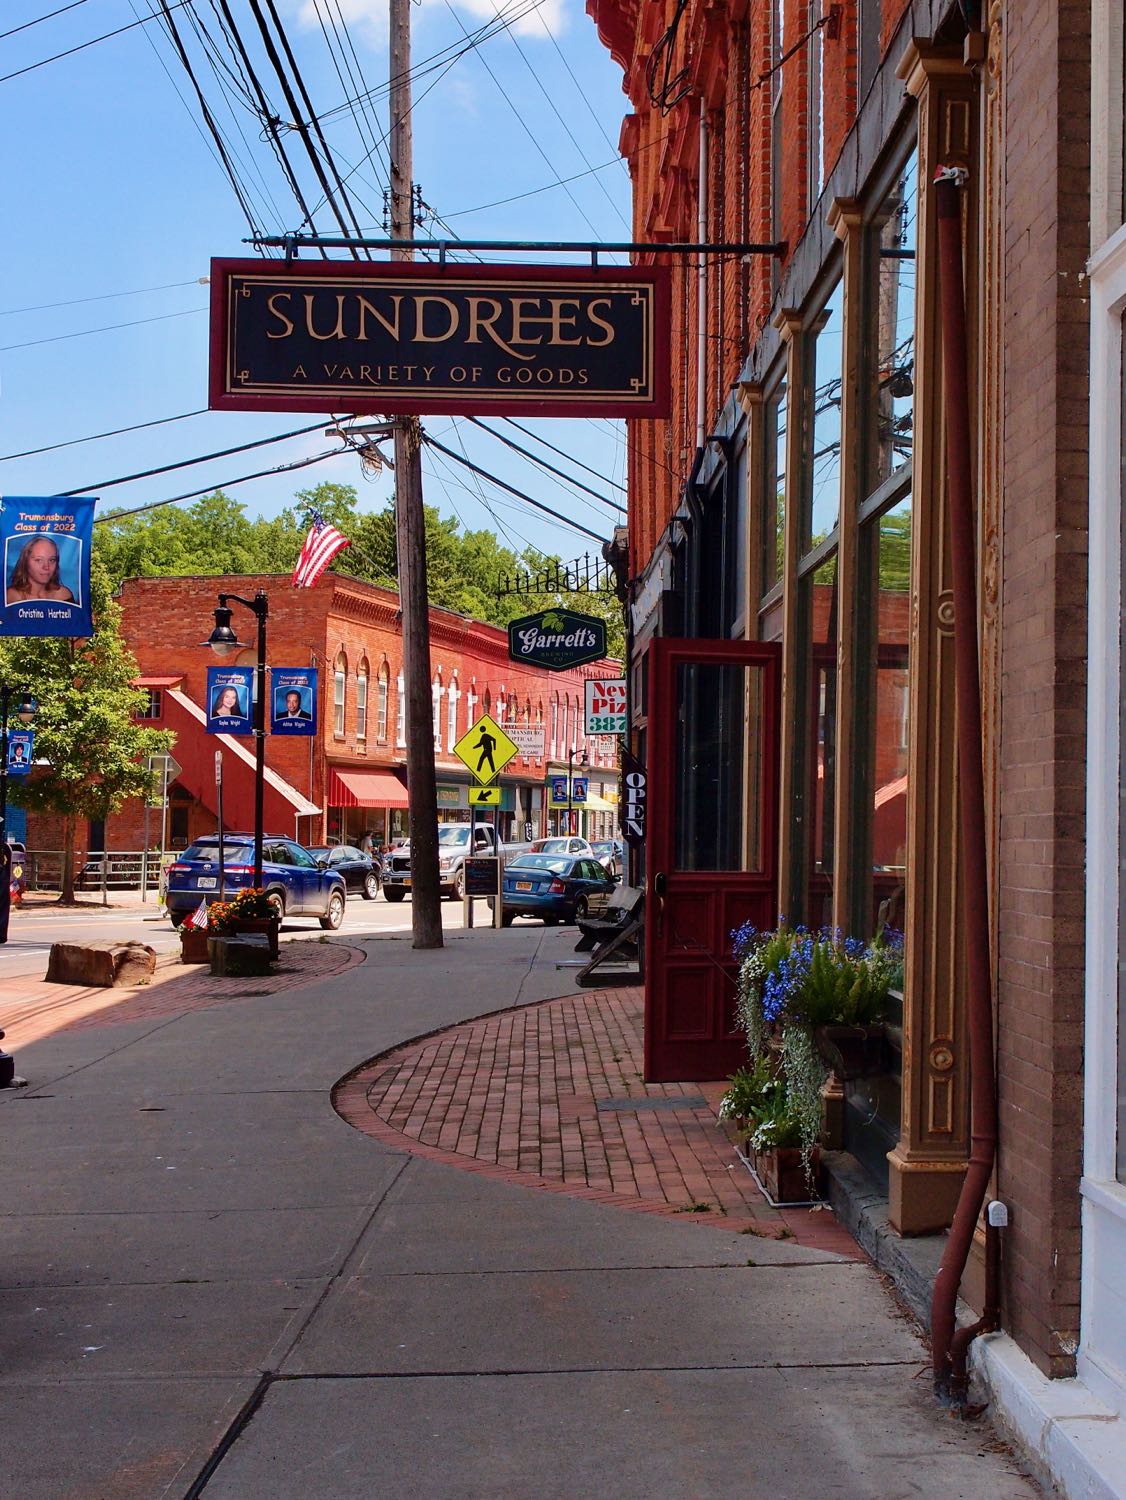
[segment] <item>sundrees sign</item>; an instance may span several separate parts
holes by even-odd
[[[215,410],[346,411],[358,414],[503,414],[661,417],[670,414],[668,339],[669,295],[668,268],[455,265],[424,262],[279,262],[217,259],[211,262],[210,406]]]
[[[508,629],[510,658],[515,661],[553,671],[567,670],[605,657],[607,646],[605,623],[597,618],[581,614],[562,608],[556,608],[509,622]]]

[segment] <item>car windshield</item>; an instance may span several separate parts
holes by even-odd
[[[611,853],[615,852],[615,846],[613,842],[609,841],[598,841],[593,844],[592,847],[596,853]]]
[[[439,846],[461,845],[468,841],[469,829],[463,826],[453,825],[438,826],[438,840]]]
[[[308,846],[308,852],[316,856],[329,855],[335,846]]]
[[[507,866],[508,870],[533,869],[545,870],[558,875],[565,875],[570,872],[573,861],[569,858],[540,853],[522,855]]]
[[[179,857],[179,862],[205,861],[214,862],[218,860],[219,846],[217,838],[193,843]],[[229,841],[225,841],[223,848],[224,864],[230,864],[240,862],[253,862],[253,852],[251,844]]]
[[[559,853],[566,852],[569,840],[565,838],[543,839],[533,846],[536,851],[542,853]]]

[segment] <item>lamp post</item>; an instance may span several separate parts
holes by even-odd
[[[567,831],[568,835],[574,833],[573,818],[573,766],[577,766],[581,769],[587,765],[588,759],[586,751],[580,751],[576,757],[573,745],[568,749],[568,777],[567,781],[568,797],[568,810]]]
[[[0,943],[7,943],[11,897],[10,880],[11,861],[7,838],[6,822],[8,765],[8,726],[10,705],[13,697],[18,697],[15,713],[22,723],[30,723],[35,714],[35,704],[28,689],[14,688],[3,681],[0,685]]]
[[[268,615],[267,594],[259,589],[252,600],[232,594],[220,594],[214,614],[215,626],[206,644],[222,659],[247,648],[247,644],[239,641],[231,625],[231,611],[228,600],[243,605],[255,615],[257,622],[256,696],[254,725],[255,759],[254,887],[262,886],[265,747],[266,669],[266,623]]]

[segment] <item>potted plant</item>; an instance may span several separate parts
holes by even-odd
[[[208,930],[211,936],[229,936],[241,933],[264,933],[268,936],[270,958],[275,961],[278,956],[278,936],[280,928],[280,916],[274,903],[262,889],[248,886],[228,900],[211,904],[208,914]]]
[[[200,964],[209,962],[208,941],[208,927],[195,927],[189,917],[179,928],[181,948],[181,962],[185,964]]]
[[[745,1157],[766,1197],[773,1203],[807,1202],[815,1193],[814,1182],[819,1160],[819,1148],[815,1143],[807,1158],[803,1150],[803,1119],[791,1099],[777,1054],[765,1053],[754,1059],[751,1067],[738,1069],[729,1079],[729,1087],[720,1102],[720,1118],[732,1121],[743,1138]]]
[[[902,975],[902,936],[887,930],[869,943],[826,928],[812,933],[803,927],[792,927],[782,918],[777,929],[763,933],[746,924],[732,934],[734,952],[740,966],[737,987],[737,1015],[747,1036],[752,1059],[775,1054],[779,1075],[784,1079],[786,1118],[795,1122],[807,1178],[811,1181],[813,1153],[822,1129],[822,1088],[838,1065],[843,1078],[878,1069],[882,1061],[883,1027],[890,992]]]

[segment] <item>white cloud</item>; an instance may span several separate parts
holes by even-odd
[[[545,38],[549,34],[558,36],[566,30],[569,23],[567,0],[523,0],[450,0],[455,9],[480,22],[508,16],[514,17],[511,29],[516,35]],[[299,0],[298,19],[302,25],[320,30],[319,16],[326,20],[337,17],[337,6],[347,24],[370,45],[386,48],[388,28],[388,0]],[[421,0],[422,6],[446,12],[446,0]]]

